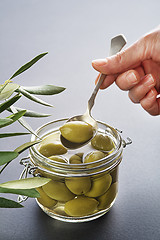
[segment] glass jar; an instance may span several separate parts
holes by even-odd
[[[98,132],[104,134],[105,134],[111,138],[114,144],[114,148],[111,152],[101,159],[90,163],[78,163],[71,164],[67,162],[58,162],[50,159],[42,155],[38,150],[38,144],[31,147],[30,150],[30,159],[32,163],[38,169],[36,170],[41,176],[53,179],[47,184],[38,190],[41,197],[37,199],[37,203],[43,211],[51,217],[66,222],[86,222],[97,218],[103,215],[110,210],[114,203],[118,192],[118,171],[119,165],[122,159],[122,151],[125,143],[118,131],[104,123],[98,121]],[[67,119],[61,119],[56,121],[50,122],[40,127],[36,132],[41,139],[43,139],[51,134],[59,132],[59,127],[65,123]],[[76,150],[68,150],[67,154],[61,155],[65,161],[70,156],[76,153],[81,153],[88,154],[91,150],[90,146],[88,145]],[[31,141],[37,140],[36,136],[32,134]]]

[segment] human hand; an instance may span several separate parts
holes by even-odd
[[[136,42],[131,46],[125,50],[120,52],[117,54],[108,58],[95,60],[92,62],[92,66],[99,72],[107,75],[104,81],[101,86],[101,90],[109,87],[114,81],[120,89],[129,91],[129,97],[133,103],[140,103],[143,108],[150,114],[154,116],[160,114],[160,98],[157,97],[160,92],[160,27],[147,34]],[[98,76],[96,81],[98,81],[99,76]]]

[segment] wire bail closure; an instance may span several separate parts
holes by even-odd
[[[129,137],[125,138],[127,139],[127,141],[123,139],[122,140],[123,149],[124,148],[128,145],[132,144],[132,139]],[[116,128],[114,129],[121,134],[122,134],[123,131]]]
[[[41,175],[37,173],[34,172],[37,170],[37,167],[33,166],[31,163],[29,159],[30,159],[28,155],[27,157],[23,158],[19,161],[20,164],[24,166],[24,168],[20,175],[19,180],[22,179],[26,179],[28,176],[28,174],[32,174],[34,177],[39,176]],[[26,196],[19,195],[17,199],[17,202],[20,203],[21,203],[27,200],[29,198]]]
[[[128,141],[122,140],[123,148],[124,148],[128,145],[132,144],[132,142],[131,138],[128,137],[126,138],[127,140]]]

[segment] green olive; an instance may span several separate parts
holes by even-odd
[[[70,162],[68,163],[73,164],[82,164],[82,161],[77,159],[72,159],[68,161]]]
[[[116,197],[116,196],[118,189],[118,183],[116,182],[112,184],[108,191],[101,196],[99,197],[98,198],[99,203],[98,208],[99,210],[107,208],[109,208],[112,203]]]
[[[64,211],[64,204],[61,204],[61,203],[57,205],[54,209],[54,213],[62,216],[67,216],[67,215]]]
[[[111,138],[106,135],[101,134],[97,134],[91,141],[91,143],[92,147],[98,150],[105,151],[111,151],[114,147],[113,140],[112,142]]]
[[[113,169],[110,173],[112,177],[112,183],[119,181],[118,180],[118,165],[117,167]]]
[[[96,177],[92,179],[92,185],[90,191],[85,194],[86,196],[91,197],[96,197],[100,196],[106,192],[109,188],[111,184],[112,180],[112,178],[110,174],[105,174],[99,177]]]
[[[82,160],[84,153],[83,152],[79,152],[81,153],[77,153],[74,155],[79,156]]]
[[[82,161],[83,153],[78,153],[73,155],[72,155],[69,160],[69,163],[74,164],[78,164],[82,163]]]
[[[40,153],[46,157],[49,157],[53,155],[61,155],[67,153],[67,149],[58,141],[54,141],[50,143],[44,143],[43,145],[43,142],[40,144],[39,149],[38,149]]]
[[[60,141],[60,133],[61,132],[57,131],[53,133],[49,135],[48,135],[45,137],[43,139],[41,143],[45,144],[48,143],[52,143],[54,141]]]
[[[45,193],[41,187],[40,187],[36,189],[39,193],[40,195],[39,199],[38,197],[37,199],[39,203],[46,207],[50,208],[56,205],[57,201],[51,198]]]
[[[62,157],[58,156],[52,156],[48,158],[54,161],[63,163],[67,163],[67,161],[65,161]]]
[[[82,143],[87,141],[93,137],[93,127],[87,123],[82,121],[72,121],[65,123],[61,128],[60,126],[60,131],[63,137],[69,141],[75,143]]]
[[[73,193],[77,195],[81,195],[86,193],[90,190],[91,186],[91,182],[90,177],[70,177],[65,179],[65,183],[69,190]]]
[[[70,216],[76,217],[80,217],[92,214],[96,211],[98,205],[98,201],[97,200],[93,198],[89,198],[84,196],[78,196],[78,197],[65,203],[65,207],[64,209],[66,214]]]
[[[90,153],[85,157],[84,162],[84,163],[88,163],[96,161],[101,159],[105,157],[105,154],[103,152],[99,151],[94,151]]]
[[[76,196],[66,187],[65,183],[57,181],[51,180],[53,181],[51,181],[43,186],[42,185],[43,190],[49,197],[58,201],[62,201],[63,202],[68,201],[74,198]]]

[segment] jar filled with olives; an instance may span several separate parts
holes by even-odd
[[[95,137],[85,145],[80,148],[71,150],[63,146],[60,140],[60,128],[63,126],[67,119],[62,119],[48,123],[39,128],[36,132],[42,140],[40,143],[35,145],[30,148],[30,157],[32,164],[36,167],[36,171],[40,176],[50,178],[50,182],[40,188],[37,189],[40,194],[40,198],[37,198],[37,202],[44,212],[56,219],[68,222],[83,222],[95,219],[103,215],[110,210],[114,203],[118,192],[118,171],[119,165],[122,159],[122,152],[125,143],[118,131],[106,124],[98,121],[98,131]],[[32,141],[38,140],[36,136],[32,135]]]

